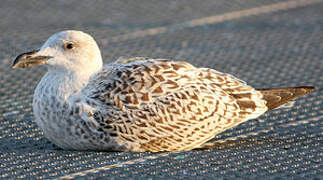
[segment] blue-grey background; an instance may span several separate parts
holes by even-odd
[[[37,1],[1,0],[0,5],[0,179],[78,178],[89,179],[106,178],[115,179],[124,178],[141,179],[145,178],[160,179],[229,179],[233,178],[248,179],[262,178],[267,179],[322,179],[322,96],[323,24],[323,2],[319,0],[303,5],[304,1],[295,0],[296,7],[285,6],[281,3],[294,1],[270,0],[202,0],[153,0],[149,1],[137,0],[82,1],[78,0],[49,0]],[[294,107],[272,111],[255,120],[251,120],[221,134],[214,139],[216,145],[213,149],[173,153],[88,152],[64,151],[54,146],[45,138],[35,123],[31,107],[33,91],[46,69],[42,67],[34,67],[27,69],[11,69],[13,58],[20,53],[38,48],[51,34],[67,29],[83,30],[95,37],[101,49],[104,61],[108,63],[120,57],[146,56],[188,61],[196,66],[202,66],[233,74],[257,88],[283,87],[306,85],[313,85],[318,88],[312,93],[297,100]],[[228,20],[208,21],[202,18],[209,17],[213,19],[234,11],[242,14]],[[267,13],[262,12],[262,6],[278,10]],[[242,15],[245,10],[256,13],[250,16]],[[283,7],[270,6],[279,3]],[[202,19],[201,23],[196,23],[195,19]]]

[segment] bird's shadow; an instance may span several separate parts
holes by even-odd
[[[285,140],[287,139],[268,139],[260,138],[262,139],[248,138],[240,138],[242,139],[234,140],[227,140],[224,142],[220,142],[220,140],[212,140],[203,144],[198,148],[193,149],[196,150],[210,150],[214,149],[219,150],[237,148],[241,148],[246,147],[257,146],[276,145],[285,144],[289,144],[292,142]]]

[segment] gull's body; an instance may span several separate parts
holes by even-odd
[[[107,150],[143,152],[148,151],[180,151],[198,148],[217,134],[248,120],[259,116],[271,109],[278,107],[291,99],[309,92],[313,87],[290,88],[271,90],[256,90],[233,76],[206,68],[197,68],[185,62],[172,61],[161,59],[137,58],[119,60],[113,63],[103,66],[99,49],[93,39],[87,34],[77,31],[64,31],[52,36],[42,47],[40,51],[19,56],[15,62],[15,67],[24,67],[37,64],[46,64],[49,69],[36,88],[33,103],[33,108],[37,123],[48,139],[63,149],[86,150]],[[45,57],[46,60],[41,62],[34,60],[30,63],[35,56],[40,57]],[[72,48],[68,48],[71,43]]]

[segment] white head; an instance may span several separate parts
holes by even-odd
[[[39,50],[34,51],[22,54],[17,57],[14,62],[13,67],[20,67],[22,68],[37,65],[43,64],[48,66],[49,71],[60,71],[72,73],[80,73],[90,75],[96,72],[101,69],[102,65],[102,60],[100,51],[98,46],[94,39],[89,35],[83,32],[79,31],[71,30],[67,30],[55,34],[50,37]]]

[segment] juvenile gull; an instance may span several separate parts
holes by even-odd
[[[207,68],[197,68],[186,62],[174,61],[163,59],[155,59],[139,57],[127,59],[120,59],[113,63],[103,66],[100,51],[94,39],[89,35],[80,31],[69,30],[57,33],[50,37],[39,50],[21,54],[15,60],[13,66],[22,68],[42,64],[48,66],[48,71],[40,81],[34,93],[33,109],[37,124],[43,130],[44,134],[49,140],[63,149],[84,150],[103,150],[144,152],[149,151],[183,151],[202,147],[204,143],[211,139],[216,135],[247,120],[255,118],[270,110],[280,106],[299,96],[309,93],[314,88],[309,86],[277,89],[255,89],[231,75]]]

